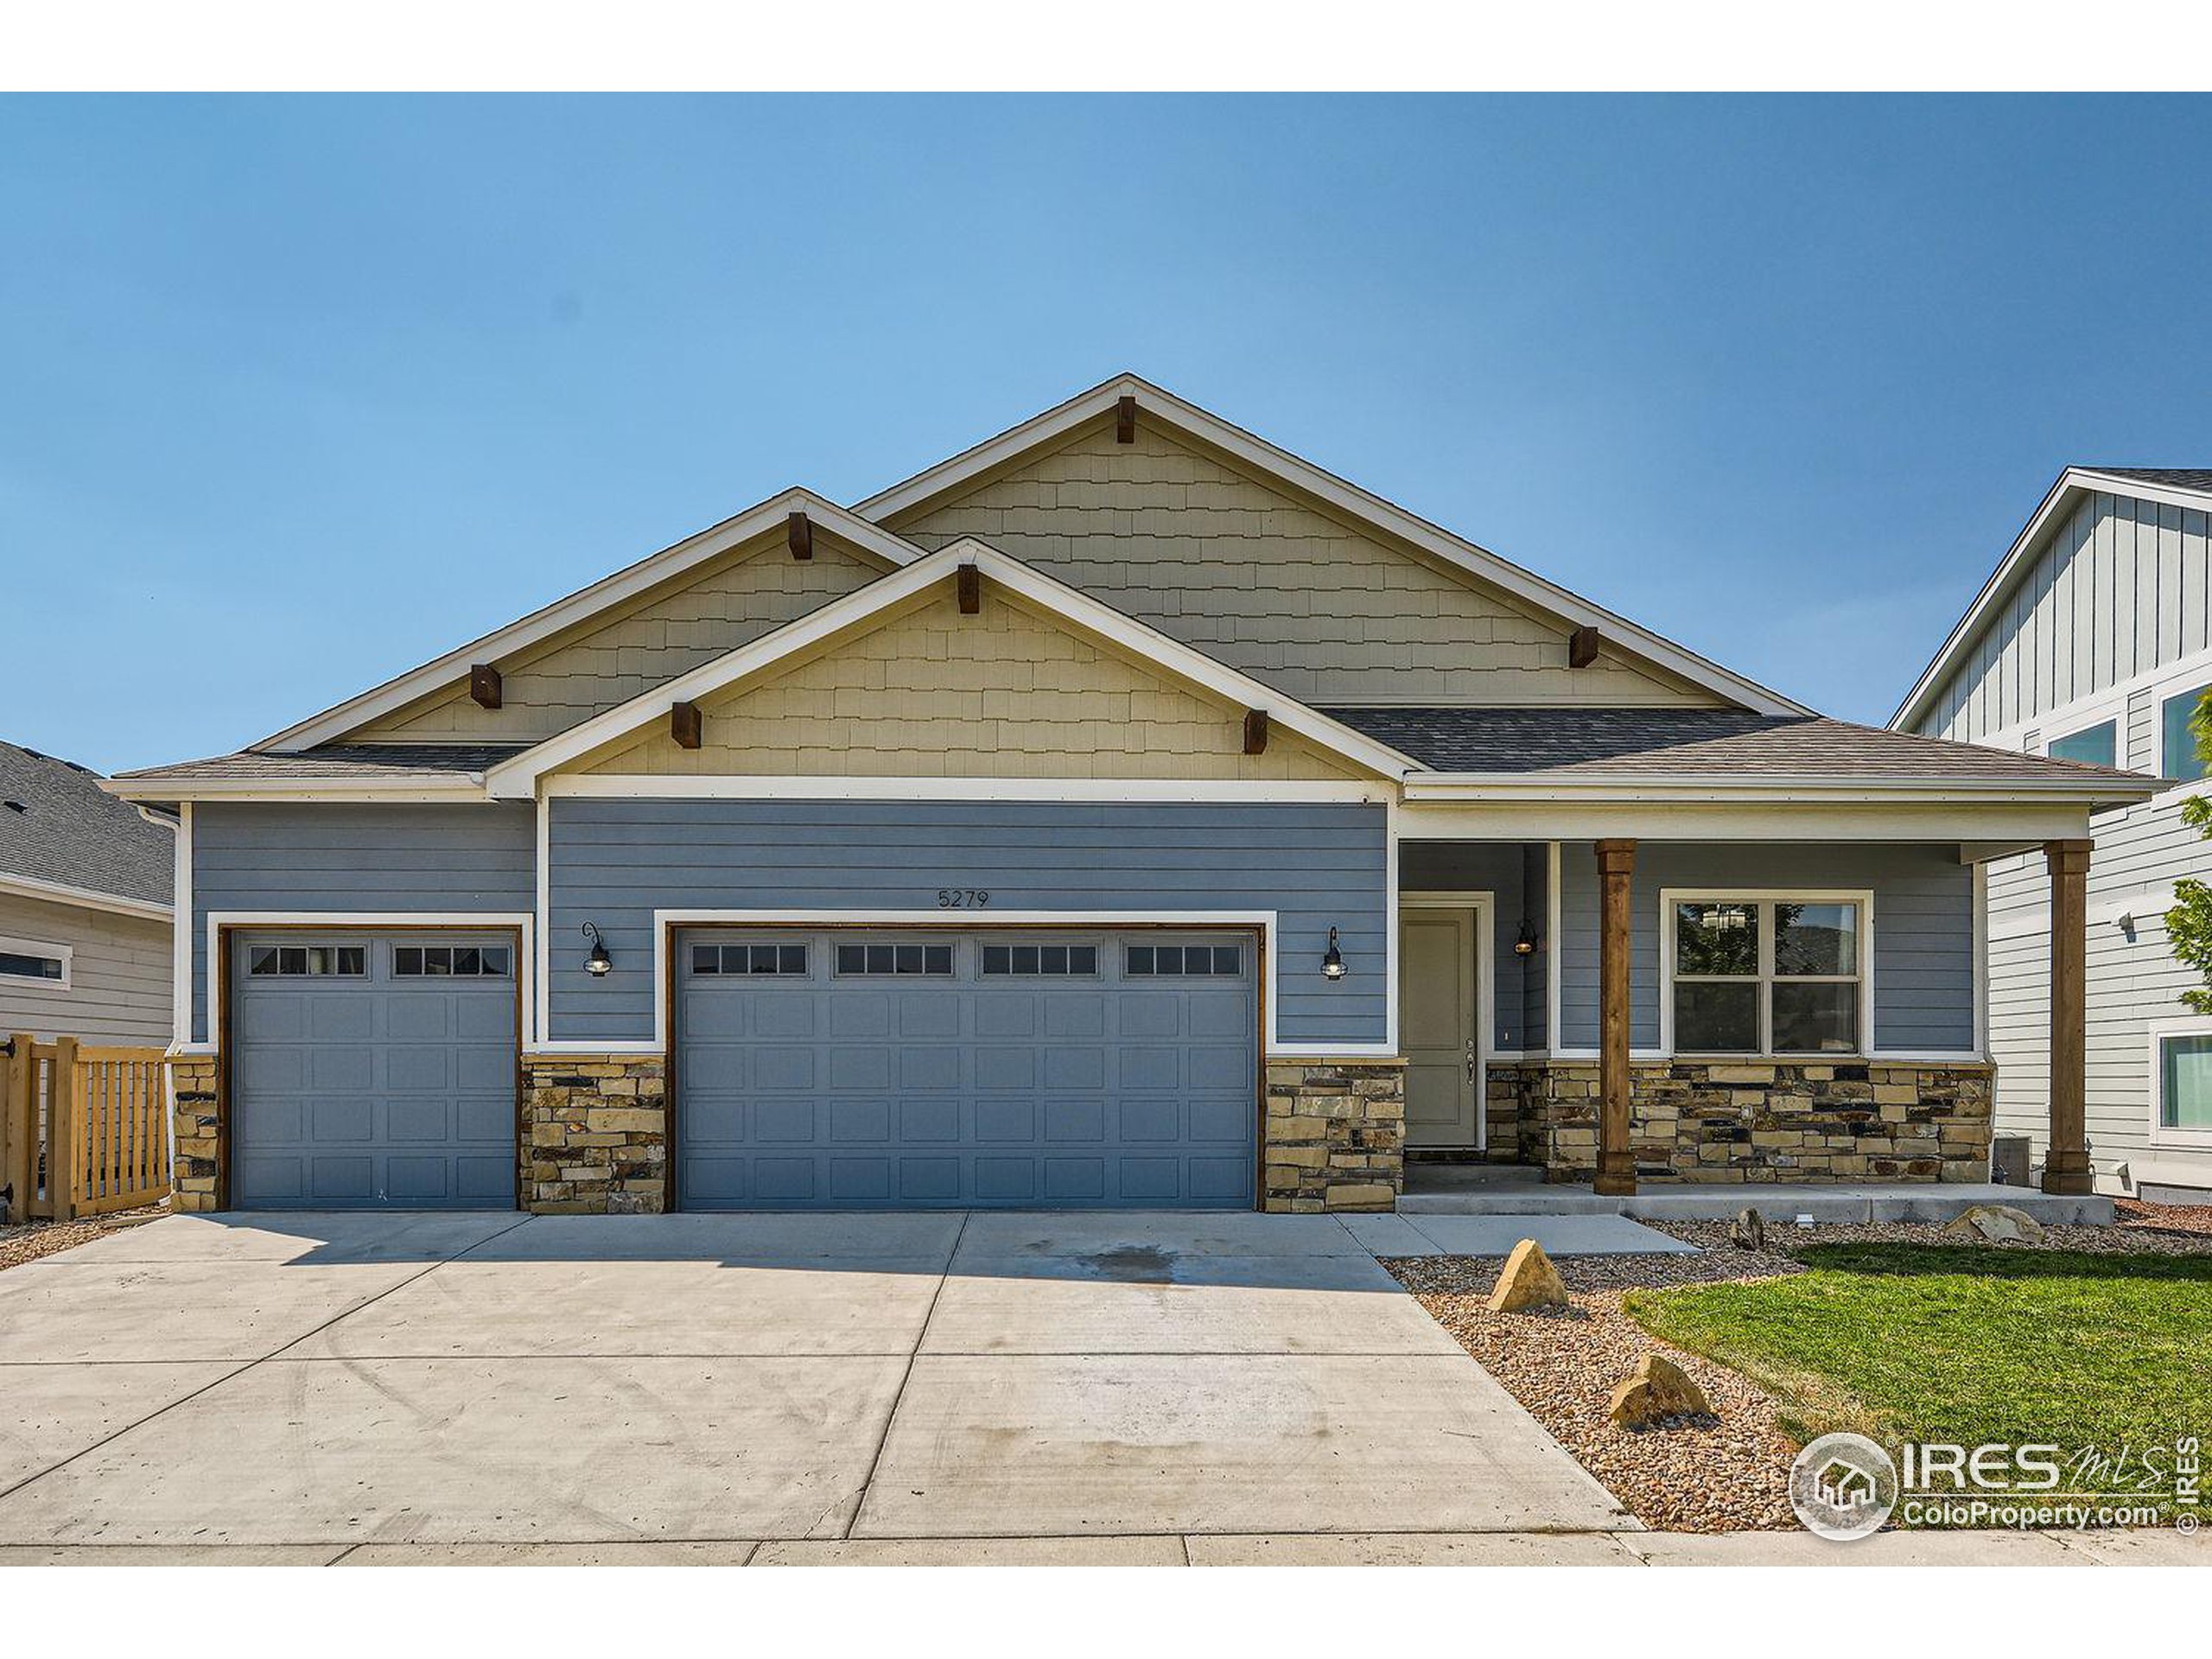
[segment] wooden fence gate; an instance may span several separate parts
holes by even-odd
[[[0,1189],[5,1189],[4,1220],[10,1224],[41,1218],[67,1220],[141,1206],[168,1196],[171,1179],[163,1051],[156,1047],[86,1047],[71,1037],[41,1044],[28,1033],[16,1033],[0,1055]]]

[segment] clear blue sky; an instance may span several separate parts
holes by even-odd
[[[2212,221],[2202,210],[2212,104],[2191,100],[323,99],[0,101],[0,561],[8,671],[0,735],[111,770],[230,750],[391,676],[794,482],[851,500],[1128,367],[1519,562],[1833,714],[1880,721],[2064,463],[2212,465]]]

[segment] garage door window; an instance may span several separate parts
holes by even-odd
[[[395,946],[393,953],[393,973],[399,977],[506,977],[510,969],[510,951],[504,946]]]
[[[982,949],[982,972],[988,976],[1095,976],[1098,970],[1096,946],[1089,945],[1046,944],[1041,945],[986,944]]]
[[[1236,976],[1242,973],[1241,947],[1234,945],[1131,945],[1126,949],[1125,972],[1130,977]]]
[[[366,974],[366,951],[364,946],[289,945],[253,947],[249,957],[249,974],[259,977],[359,977]]]
[[[836,948],[836,973],[840,976],[950,976],[953,971],[953,951],[950,944],[840,944]]]
[[[699,945],[693,948],[692,968],[694,974],[708,976],[772,975],[804,977],[810,972],[808,946],[802,944]]]

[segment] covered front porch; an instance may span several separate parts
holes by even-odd
[[[1497,815],[1473,804],[1403,809],[1398,844],[1398,1046],[1406,1058],[1404,1209],[1441,1206],[1478,1213],[1572,1213],[1578,1202],[1624,1213],[1711,1219],[1754,1204],[1772,1217],[1812,1212],[1820,1219],[1943,1219],[1974,1202],[2018,1201],[2029,1189],[1990,1185],[1994,1072],[1987,1058],[1982,864],[2023,844],[1960,834],[1986,816],[1821,814],[1818,836],[1744,836],[1706,812],[1718,835],[1692,835],[1684,814],[1633,814],[1658,832],[1536,839],[1484,835]],[[2043,1192],[2072,1201],[2092,1191],[2082,1111],[2086,836],[2044,841],[2050,877],[2050,1154],[2038,1176]],[[2078,1205],[2058,1205],[2051,1218],[2074,1220]]]

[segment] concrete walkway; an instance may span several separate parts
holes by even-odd
[[[1351,1229],[1329,1217],[976,1214],[554,1218],[496,1216],[169,1217],[0,1274],[0,1559],[38,1559],[54,1545],[241,1550],[233,1559],[367,1559],[426,1546],[678,1551],[684,1559],[793,1559],[923,1549],[914,1540],[1001,1538],[1015,1555],[1179,1559],[1185,1535],[1217,1540],[1375,1534],[1601,1534],[1637,1525],[1383,1271],[1374,1255],[1436,1249],[1409,1226]]]

